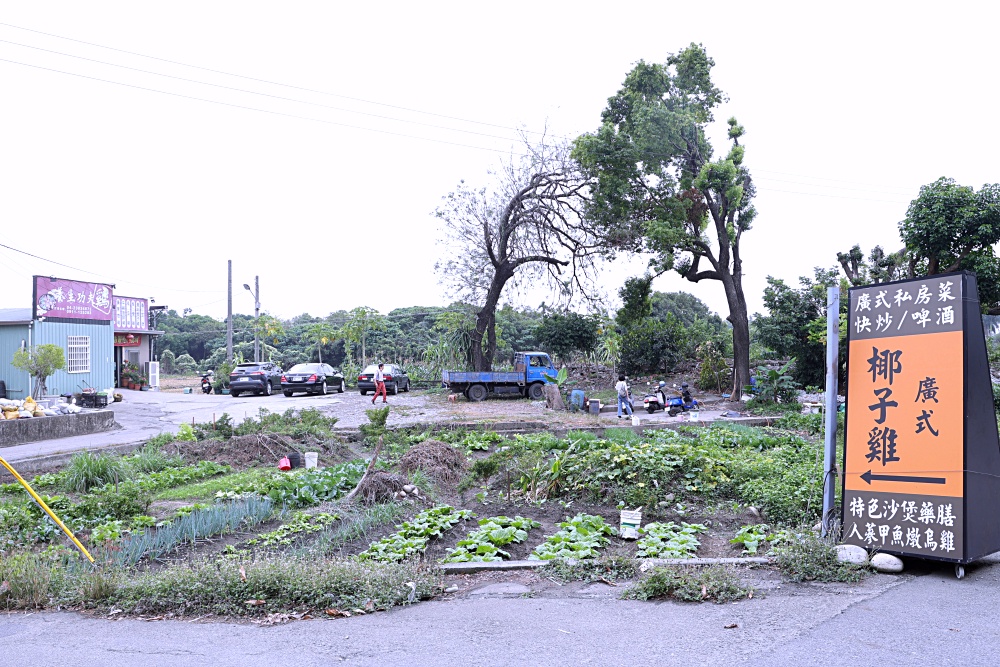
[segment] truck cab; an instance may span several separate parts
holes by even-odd
[[[530,385],[534,383],[546,383],[545,374],[555,377],[558,372],[547,353],[535,351],[519,352],[515,353],[514,364],[516,370],[525,372],[526,385]]]

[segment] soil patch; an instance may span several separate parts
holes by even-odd
[[[407,484],[406,479],[398,475],[383,471],[376,471],[362,480],[358,487],[355,498],[367,505],[394,500]]]

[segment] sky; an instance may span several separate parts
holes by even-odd
[[[490,168],[519,147],[519,135],[572,138],[597,128],[604,106],[636,61],[660,62],[692,42],[702,43],[716,63],[712,78],[730,99],[717,113],[716,154],[724,153],[724,122],[732,114],[745,128],[746,161],[757,186],[757,220],[742,242],[749,312],[764,312],[762,296],[768,275],[791,281],[836,263],[836,254],[853,246],[899,248],[897,224],[921,186],[945,175],[974,188],[1000,179],[994,164],[997,50],[993,30],[1000,8],[982,3],[730,3],[398,2],[80,2],[38,0],[6,4],[0,15],[0,285],[0,308],[30,307],[32,274],[116,284],[115,294],[150,298],[175,310],[226,317],[227,260],[233,260],[233,312],[253,313],[253,298],[241,286],[259,276],[261,310],[282,318],[369,306],[380,310],[451,303],[433,270],[442,237],[433,210],[460,181],[486,186]],[[728,310],[720,282],[690,283],[666,274],[653,283],[655,291],[690,291],[724,316]],[[603,268],[599,287],[613,308],[624,279],[644,272],[644,257]],[[518,305],[536,307],[548,297],[540,291]]]

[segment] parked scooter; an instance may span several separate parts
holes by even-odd
[[[643,399],[644,408],[651,414],[657,411],[666,409],[667,403],[667,399],[665,394],[666,382],[660,381],[655,391],[646,394]]]
[[[212,383],[214,372],[210,370],[201,378],[201,385],[203,393],[208,394],[212,393]]]
[[[675,416],[683,411],[685,412],[698,409],[698,403],[696,399],[693,399],[690,393],[688,383],[681,383],[681,396],[673,396],[667,399],[667,408],[669,416]]]

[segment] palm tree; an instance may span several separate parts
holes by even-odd
[[[322,322],[317,322],[307,327],[305,331],[307,337],[311,340],[315,340],[317,345],[317,350],[319,359],[319,363],[322,363],[322,354],[321,350],[322,346],[334,338],[335,332],[331,326]]]

